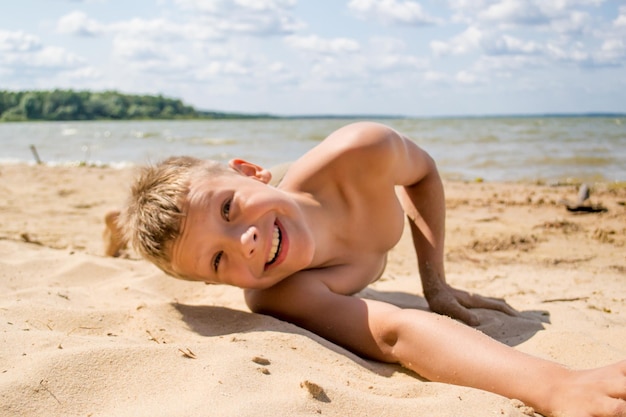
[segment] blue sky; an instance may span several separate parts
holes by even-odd
[[[159,94],[179,98],[199,109],[288,115],[301,114],[378,114],[420,116],[470,115],[563,112],[626,112],[626,2],[612,0],[277,0],[22,0],[11,2],[0,15],[0,89],[15,90],[64,88],[98,90],[112,89],[128,93]]]

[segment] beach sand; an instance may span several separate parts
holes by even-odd
[[[133,171],[107,168],[0,165],[0,344],[0,414],[4,416],[311,416],[521,416],[534,414],[518,402],[473,389],[429,382],[398,366],[366,360],[289,323],[248,312],[239,289],[190,283],[172,279],[130,252],[120,258],[104,258],[101,237],[104,213],[122,202]],[[609,211],[595,214],[570,214],[558,200],[576,200],[577,186],[446,182],[447,204],[447,280],[455,286],[489,296],[504,298],[522,314],[519,318],[479,309],[483,332],[522,351],[577,367],[593,367],[626,358],[626,188],[594,184],[590,201],[605,206]],[[407,307],[426,308],[409,237],[407,233],[390,255],[388,267],[382,278],[361,294]]]

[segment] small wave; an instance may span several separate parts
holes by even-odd
[[[196,138],[192,138],[186,139],[190,142],[188,143],[199,144],[216,146],[223,145],[234,145],[238,144],[238,141],[234,139],[220,138],[206,138],[198,137]]]
[[[612,157],[577,155],[574,156],[564,157],[550,157],[532,158],[529,160],[530,164],[545,165],[550,166],[552,165],[565,166],[569,165],[574,166],[591,166],[595,167],[612,166],[618,162]]]
[[[489,134],[487,135],[481,136],[477,138],[475,142],[478,143],[495,143],[500,142],[500,138],[499,137],[494,135]]]
[[[158,132],[153,132],[137,131],[133,130],[132,132],[132,136],[139,139],[143,139],[156,137],[160,137],[162,135]]]
[[[26,163],[29,164],[35,164],[35,162],[30,160],[26,161],[22,159],[16,158],[0,158],[0,165],[17,165]]]
[[[93,160],[79,161],[73,160],[69,161],[67,160],[65,161],[54,161],[44,162],[44,165],[52,167],[82,167],[86,166],[89,167],[106,168],[108,167],[116,169],[122,169],[137,166],[133,163],[128,161],[106,162],[98,160]]]

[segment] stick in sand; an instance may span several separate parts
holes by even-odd
[[[35,146],[34,145],[30,145],[30,149],[38,165],[42,164],[42,162],[39,156]]]

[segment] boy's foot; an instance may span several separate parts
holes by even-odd
[[[117,223],[120,213],[119,211],[110,211],[105,216],[105,229],[103,233],[103,238],[106,256],[116,257],[120,256],[122,250],[127,247],[127,243],[120,228]]]

